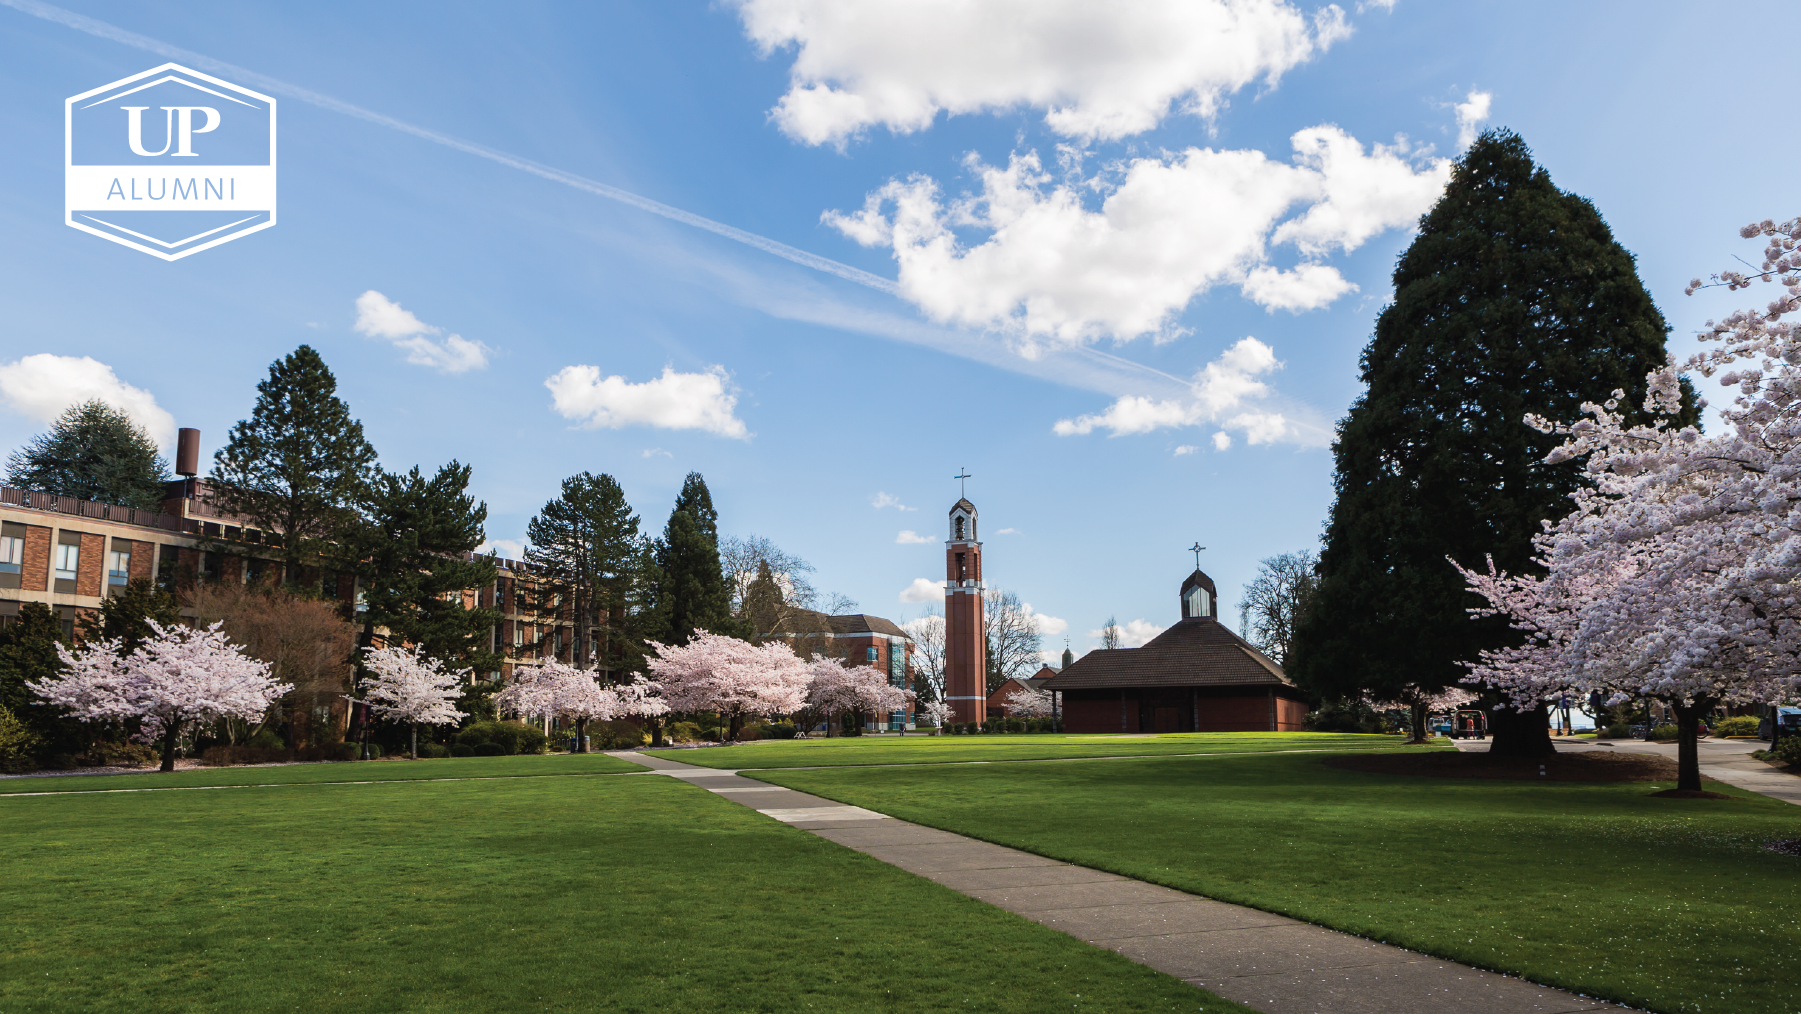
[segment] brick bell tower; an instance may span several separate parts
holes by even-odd
[[[979,723],[986,720],[984,607],[980,541],[977,537],[977,510],[967,498],[960,498],[949,512],[949,537],[947,541],[947,569],[945,608],[945,692],[954,723]]]

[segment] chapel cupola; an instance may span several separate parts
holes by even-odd
[[[1216,590],[1213,580],[1197,568],[1185,581],[1181,587],[1181,616],[1182,620],[1197,619],[1217,619],[1216,598]]]
[[[954,543],[974,543],[979,541],[977,534],[977,514],[975,506],[965,498],[956,502],[949,512],[948,541]]]

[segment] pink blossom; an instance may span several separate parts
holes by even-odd
[[[366,704],[376,715],[398,722],[434,725],[458,723],[464,716],[453,704],[461,695],[460,682],[471,670],[447,671],[440,660],[425,656],[420,648],[387,647],[378,649],[365,649],[365,667],[374,675],[366,676],[359,682]]]
[[[59,644],[57,649],[65,665],[64,672],[28,684],[33,691],[84,721],[140,721],[139,737],[147,741],[164,738],[163,770],[173,770],[174,746],[183,726],[229,718],[258,721],[272,703],[293,687],[270,679],[268,664],[245,655],[243,647],[230,642],[217,623],[202,630],[178,626],[165,628],[151,621],[152,637],[127,656],[119,640],[98,641],[71,650]]]
[[[804,705],[809,677],[808,668],[785,643],[774,641],[758,646],[735,638],[696,630],[688,645],[672,646],[648,642],[655,655],[646,660],[670,711],[717,711],[731,720],[734,733],[744,718],[754,716],[774,717],[791,713]]]

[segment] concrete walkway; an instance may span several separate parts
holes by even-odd
[[[1257,910],[1227,904],[890,818],[880,813],[745,778],[732,771],[701,768],[650,755],[626,752],[613,754],[696,785],[779,820],[1179,978],[1231,1000],[1270,1014],[1442,1014],[1535,1014],[1625,1009],[1519,980],[1455,964]]]
[[[1701,775],[1709,778],[1793,804],[1801,805],[1801,777],[1786,773],[1751,757],[1752,751],[1767,748],[1768,744],[1759,740],[1703,739],[1697,745]],[[1558,752],[1589,752],[1642,753],[1663,756],[1674,762],[1677,758],[1677,746],[1673,743],[1660,743],[1636,740],[1597,741],[1579,738],[1554,737],[1553,742]],[[1486,752],[1490,746],[1487,741],[1457,740],[1454,745],[1466,752]]]

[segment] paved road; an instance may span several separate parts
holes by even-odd
[[[1239,1003],[1270,1014],[1554,1014],[1621,1008],[1248,908],[1228,904],[893,819],[881,813],[758,782],[728,770],[706,769],[636,752],[614,754],[691,783],[817,835],[1164,972]]]
[[[1757,740],[1704,739],[1697,744],[1702,776],[1801,806],[1801,777],[1783,772],[1749,756],[1752,751],[1765,748],[1768,744]],[[1645,753],[1663,756],[1675,761],[1677,754],[1677,745],[1635,740],[1594,741],[1589,739],[1554,737],[1553,742],[1559,752],[1611,751],[1618,753]],[[1457,740],[1454,745],[1467,752],[1487,752],[1488,741]]]

